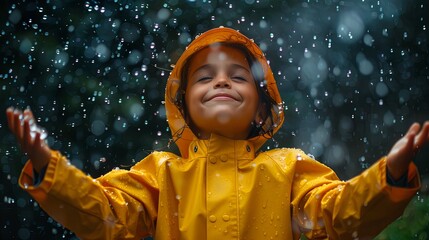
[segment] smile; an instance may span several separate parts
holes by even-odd
[[[218,93],[220,94],[216,94],[210,97],[209,97],[207,101],[216,100],[222,101],[233,100],[237,101],[237,99],[231,95],[224,93]]]

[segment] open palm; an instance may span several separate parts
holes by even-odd
[[[396,142],[389,153],[387,157],[387,165],[389,172],[394,179],[398,179],[405,174],[407,170],[410,163],[413,159],[418,150],[429,140],[429,121],[426,121],[422,127],[417,123],[412,124],[405,136],[404,136]]]
[[[46,133],[41,130],[35,123],[34,117],[31,111],[28,109],[23,112],[19,110],[11,108],[8,108],[6,112],[8,123],[10,129],[17,139],[20,145],[23,152],[27,154],[31,161],[36,172],[39,172],[48,164],[51,157],[51,150],[45,142],[44,140]]]

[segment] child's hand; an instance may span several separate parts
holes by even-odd
[[[35,171],[39,173],[49,162],[51,157],[51,149],[47,145],[44,140],[46,133],[42,132],[35,122],[32,112],[28,109],[23,112],[19,110],[13,109],[11,106],[6,112],[9,127],[12,132],[16,137],[21,147],[22,151],[26,153],[31,160]]]
[[[429,140],[429,121],[426,121],[422,127],[417,123],[412,124],[405,136],[404,136],[396,142],[389,153],[387,157],[387,167],[389,172],[392,177],[396,180],[405,174],[407,170],[410,163],[413,159],[418,150]]]

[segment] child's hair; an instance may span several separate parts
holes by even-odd
[[[264,76],[263,68],[259,62],[246,47],[240,44],[220,42],[218,44],[237,49],[243,53],[251,69],[251,72],[254,79],[259,99],[259,106],[258,113],[261,119],[260,122],[253,121],[251,130],[249,134],[248,139],[258,136],[266,136],[270,139],[273,135],[273,132],[275,127],[275,123],[271,109],[274,107],[278,108],[278,103],[269,95]],[[185,102],[185,96],[188,80],[188,69],[194,55],[190,56],[184,64],[180,76],[181,78],[179,87],[174,100],[174,103],[180,111],[183,117],[188,124],[189,120]]]

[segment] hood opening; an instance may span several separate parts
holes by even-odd
[[[262,121],[253,123],[253,127],[248,139],[254,144],[255,149],[259,149],[263,144],[275,134],[283,123],[284,117],[281,98],[272,72],[264,55],[257,45],[251,40],[237,31],[229,28],[220,27],[208,31],[198,36],[186,49],[178,60],[168,79],[165,96],[167,118],[172,134],[173,141],[176,143],[181,153],[182,157],[187,158],[189,145],[192,141],[198,139],[186,123],[187,114],[184,98],[187,81],[187,71],[189,63],[195,53],[213,44],[223,44],[238,49],[243,52],[247,59],[253,75],[260,100],[261,116]]]

